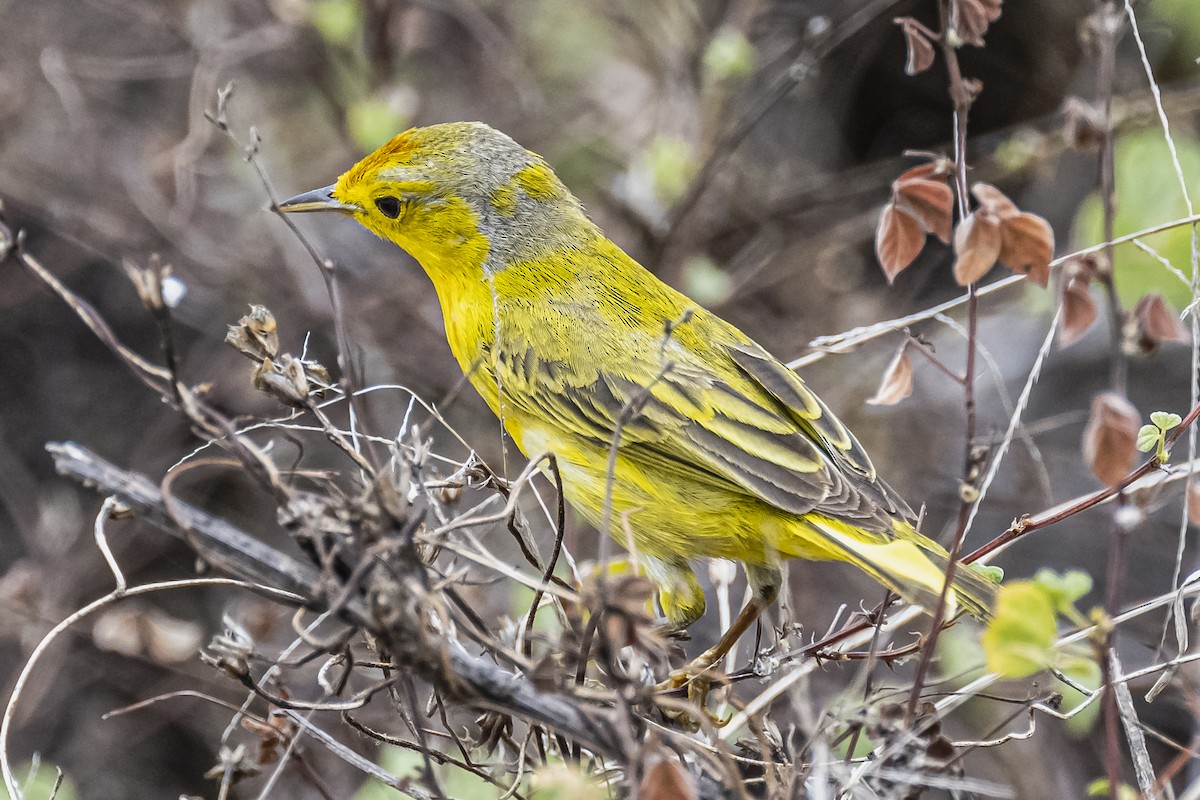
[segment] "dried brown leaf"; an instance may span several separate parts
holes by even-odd
[[[916,75],[928,69],[934,61],[934,49],[926,28],[911,17],[901,17],[894,21],[901,26],[906,41],[907,53],[905,69],[906,74],[910,76]]]
[[[699,796],[695,780],[674,758],[663,758],[648,768],[645,773],[636,796],[641,800],[697,800]]]
[[[999,222],[995,216],[985,208],[980,208],[968,215],[959,225],[955,232],[954,243],[956,258],[953,269],[955,278],[960,285],[966,286],[983,278],[996,263],[1001,249],[1001,238]]]
[[[283,354],[276,361],[266,357],[252,372],[253,385],[258,390],[289,406],[296,407],[303,407],[308,399],[312,388],[302,362],[288,354]]]
[[[1098,479],[1108,486],[1116,485],[1131,472],[1137,460],[1136,439],[1142,421],[1135,407],[1123,396],[1114,392],[1106,392],[1093,399],[1090,416],[1083,438],[1083,453],[1086,462]]]
[[[876,234],[876,255],[889,282],[893,282],[896,276],[913,262],[923,247],[925,239],[925,233],[917,219],[897,206],[894,202],[889,202],[884,208],[880,218]]]
[[[954,0],[952,7],[956,10],[954,28],[964,43],[979,46],[984,46],[983,36],[988,26],[987,19],[982,6],[975,0]]]
[[[954,193],[944,179],[924,178],[902,178],[893,185],[893,201],[898,207],[907,212],[918,221],[925,232],[935,234],[944,244],[949,244],[952,237]]]
[[[261,305],[251,305],[249,313],[245,315],[234,325],[229,325],[225,341],[250,358],[257,361],[277,357],[279,350],[279,341],[276,321],[269,309]]]
[[[972,0],[957,0],[954,6],[960,9],[958,16],[957,24],[954,29],[964,43],[980,47],[984,45],[983,35],[986,31],[987,26],[986,19],[981,12],[979,5]]]
[[[1065,285],[1063,299],[1063,312],[1060,324],[1059,343],[1061,347],[1069,347],[1083,337],[1095,321],[1097,316],[1097,309],[1089,289],[1088,281],[1076,278],[1068,281]]]
[[[879,386],[875,395],[866,401],[870,405],[895,405],[912,394],[913,388],[913,369],[911,360],[907,354],[907,348],[902,347],[889,364],[885,370]]]
[[[980,204],[998,219],[1002,221],[1021,214],[1020,210],[1015,203],[996,187],[987,183],[979,182],[972,185],[971,193]]]
[[[1029,279],[1044,288],[1048,285],[1050,263],[1053,257],[1054,243],[1054,233],[1048,222],[1040,216],[1025,212],[1000,220],[1001,247],[998,259],[1013,271],[1025,273]]]
[[[1079,151],[1094,151],[1099,149],[1105,141],[1105,128],[1102,112],[1086,101],[1076,96],[1067,97],[1063,107],[1064,121],[1062,135],[1066,144]]]
[[[1139,338],[1152,349],[1162,342],[1185,342],[1189,340],[1188,334],[1178,317],[1160,294],[1152,293],[1144,296],[1140,299],[1133,312]]]

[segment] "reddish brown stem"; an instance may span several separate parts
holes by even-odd
[[[1110,332],[1110,383],[1112,392],[1125,397],[1127,381],[1127,359],[1122,346],[1124,317],[1114,283],[1115,193],[1115,150],[1113,138],[1114,129],[1112,112],[1116,49],[1123,16],[1110,0],[1099,0],[1091,19],[1099,51],[1098,89],[1102,98],[1104,121],[1104,139],[1100,155],[1100,171],[1105,247],[1105,268],[1098,274],[1106,292]],[[1108,630],[1099,651],[1104,691],[1102,708],[1105,736],[1105,765],[1110,800],[1118,800],[1120,790],[1121,762],[1119,735],[1120,721],[1112,683],[1109,654],[1115,643],[1116,630]],[[1105,608],[1110,616],[1116,613],[1120,601],[1128,542],[1130,531],[1114,518],[1112,544],[1109,555],[1108,578]]]
[[[1056,509],[1033,517],[1025,516],[1016,521],[1004,532],[961,559],[965,563],[972,563],[1017,539],[1039,529],[1047,527],[1095,506],[1117,495],[1141,478],[1151,473],[1160,466],[1156,458],[1152,457],[1134,470],[1117,484],[1094,492],[1065,507]],[[1166,437],[1166,447],[1168,451],[1200,414],[1200,403],[1184,417],[1180,425],[1172,430]]]
[[[969,214],[969,201],[966,160],[967,126],[969,111],[974,99],[974,90],[963,78],[955,50],[946,34],[950,27],[950,0],[939,0],[940,42],[950,81],[949,91],[954,107],[955,188],[960,221]],[[911,721],[914,717],[946,614],[948,595],[954,582],[971,507],[965,493],[959,511],[954,539],[951,545],[945,579],[933,615],[930,632],[917,667],[906,711],[906,720]],[[978,299],[975,282],[968,285],[968,303],[967,346],[963,379],[965,422],[963,484],[964,488],[972,482],[976,412],[974,384],[977,343]]]
[[[960,375],[956,373],[948,366],[922,341],[910,333],[905,346],[914,350],[922,355],[937,369],[949,378],[961,386],[964,385],[964,378]]]
[[[1098,83],[1103,109],[1104,138],[1099,160],[1100,186],[1103,206],[1104,249],[1106,268],[1100,271],[1098,277],[1105,289],[1109,314],[1111,373],[1110,382],[1112,391],[1122,396],[1126,394],[1127,372],[1127,359],[1122,347],[1124,317],[1114,280],[1115,255],[1114,250],[1116,201],[1115,188],[1115,150],[1113,112],[1113,82],[1115,71],[1115,52],[1123,14],[1110,2],[1101,2],[1092,17],[1092,23],[1099,49]]]

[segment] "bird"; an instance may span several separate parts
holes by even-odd
[[[705,593],[693,569],[702,558],[741,561],[751,592],[749,601],[719,641],[674,675],[673,687],[714,667],[778,596],[784,562],[793,558],[850,563],[907,600],[933,610],[944,587],[950,559],[945,549],[916,530],[910,508],[879,476],[863,446],[802,378],[733,325],[666,284],[608,239],[544,159],[483,122],[453,122],[407,129],[350,167],[336,182],[277,203],[279,211],[341,213],[414,257],[434,284],[453,357],[524,455],[555,454],[567,499],[588,523],[633,546],[646,574],[657,587],[659,605],[670,627],[682,631],[705,613]],[[959,564],[946,597],[949,609],[988,619],[999,585],[981,570]]]

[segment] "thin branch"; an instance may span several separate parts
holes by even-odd
[[[846,353],[867,342],[912,326],[958,308],[968,303],[969,295],[965,294],[956,298],[917,312],[901,317],[851,329],[835,335],[818,337],[809,342],[808,347],[813,348],[813,352],[785,363],[790,369],[800,369],[820,361],[830,355]],[[1200,213],[1190,215],[1115,238],[1110,244],[1117,245],[1127,243],[1158,233],[1189,225],[1194,226],[1200,223]],[[982,298],[1025,282],[1024,274],[1014,274],[996,281],[978,289],[977,297]],[[1051,267],[1060,266],[1070,259],[1104,250],[1110,243],[1104,242],[1083,248],[1055,259],[1051,263]]]
[[[947,612],[948,600],[958,567],[958,562],[974,504],[977,467],[975,449],[976,415],[975,382],[978,330],[978,289],[975,281],[967,286],[967,342],[963,380],[964,418],[964,456],[959,511],[953,540],[949,549],[945,577],[932,616],[929,634],[918,663],[906,711],[906,720],[914,720],[925,680]],[[952,11],[951,0],[939,0],[940,43],[950,80],[949,93],[954,106],[953,114],[955,138],[954,163],[954,183],[960,222],[968,217],[970,204],[967,178],[967,130],[969,113],[978,89],[963,78],[958,60],[958,55],[949,35]]]
[[[124,598],[135,597],[166,590],[212,586],[229,586],[249,589],[256,593],[289,603],[299,602],[301,598],[290,592],[259,584],[252,584],[242,580],[227,578],[192,578],[190,579],[158,582],[127,588],[121,592],[113,591],[75,611],[57,624],[46,634],[30,654],[15,682],[0,724],[0,768],[6,789],[11,797],[18,798],[23,796],[17,784],[9,758],[9,740],[19,701],[42,656],[52,643],[65,631],[78,622]]]
[[[418,676],[435,684],[447,698],[478,708],[519,716],[564,733],[591,751],[625,763],[630,758],[607,710],[585,707],[566,695],[544,693],[520,676],[503,669],[487,659],[472,654],[453,639],[442,639],[436,653],[420,642],[426,638],[425,620],[402,614],[380,618],[380,610],[369,607],[364,598],[352,598],[341,611],[346,622],[369,629],[386,643],[390,653]],[[297,588],[298,592],[272,590],[274,595],[294,604],[319,609],[325,604],[316,588],[321,585],[318,571],[257,541],[222,520],[182,503],[176,503],[176,515],[185,519],[193,535],[204,538],[211,549],[230,553],[224,568],[267,584]],[[156,525],[180,536],[166,511],[160,491],[142,476],[123,471],[73,443],[49,445],[59,471],[84,481],[105,493],[117,496]]]
[[[1120,482],[1033,516],[1023,515],[1001,534],[960,559],[965,563],[983,562],[985,558],[994,555],[1018,539],[1035,531],[1064,520],[1115,497],[1139,480],[1161,467],[1156,458],[1150,458],[1131,472]],[[1166,436],[1166,446],[1169,450],[1179,438],[1200,416],[1200,404],[1196,404],[1184,418],[1181,424]]]

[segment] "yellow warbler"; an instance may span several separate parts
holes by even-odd
[[[659,587],[661,607],[673,625],[682,629],[703,615],[706,599],[691,564],[704,556],[742,561],[754,598],[719,643],[699,659],[701,668],[715,663],[777,595],[783,558],[848,561],[909,600],[931,607],[943,588],[947,551],[913,529],[909,507],[879,478],[862,446],[800,378],[743,333],[665,284],[607,239],[543,159],[483,123],[450,123],[406,131],[361,160],[331,185],[280,203],[282,211],[340,211],[411,254],[429,275],[439,297],[450,347],[459,363],[524,454],[556,454],[569,500],[594,526],[602,525],[609,483],[609,450],[615,438],[619,449],[611,477],[610,534],[625,542],[627,525],[643,567]],[[997,588],[985,575],[965,566],[958,569],[949,602],[979,617],[986,617]]]

